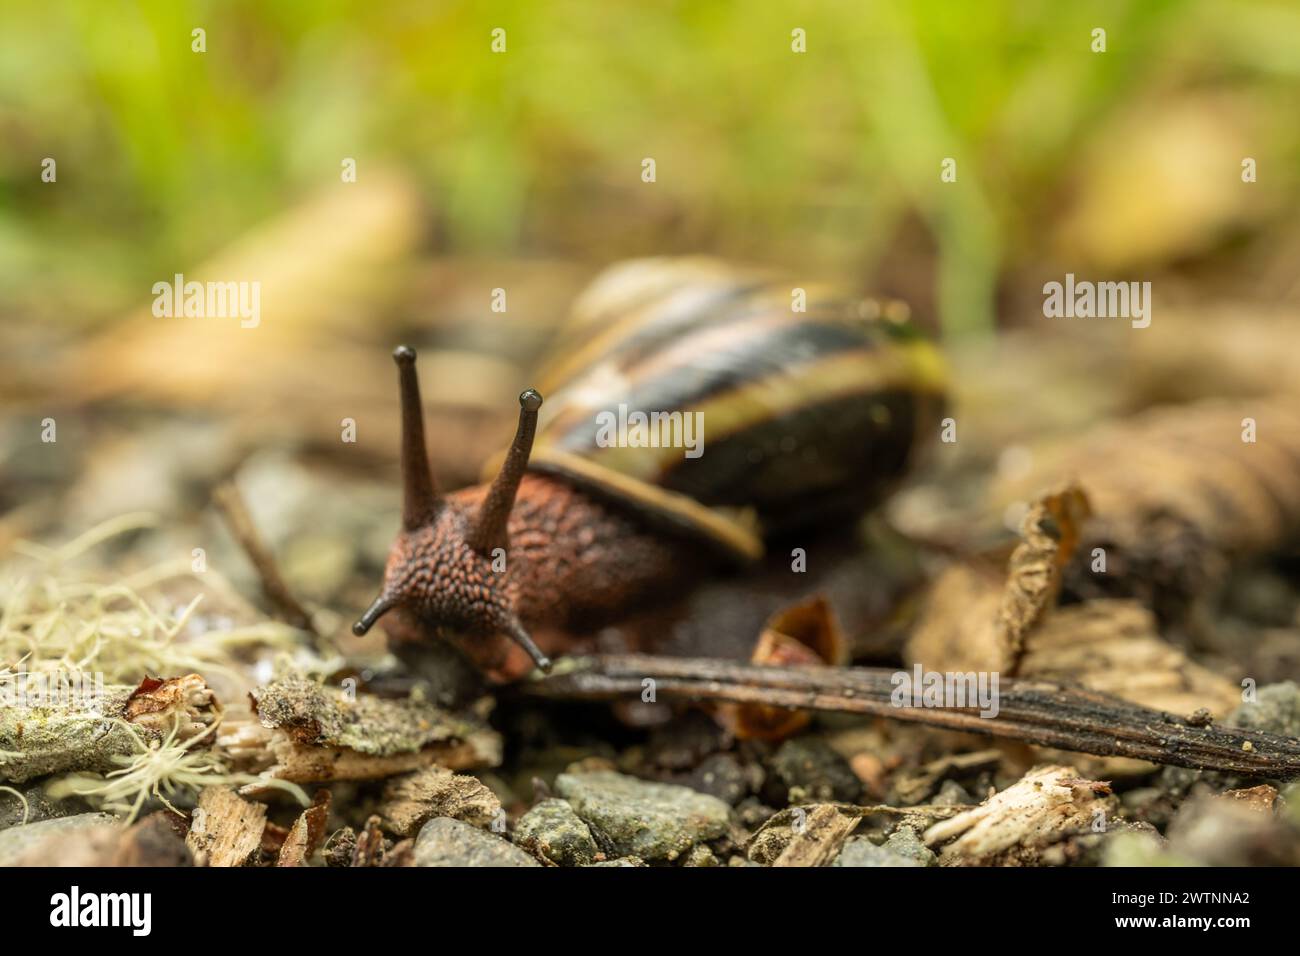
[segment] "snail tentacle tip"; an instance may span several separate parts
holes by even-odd
[[[528,388],[521,393],[519,397],[519,402],[522,409],[529,411],[537,411],[543,403],[543,397],[540,392],[533,388]]]
[[[413,363],[416,359],[416,351],[411,346],[402,344],[396,347],[393,352],[393,358],[399,364],[406,364]]]
[[[351,625],[351,630],[354,635],[360,637],[368,633],[369,628],[364,621],[358,620]]]

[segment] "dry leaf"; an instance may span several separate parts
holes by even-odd
[[[779,611],[768,620],[751,656],[751,663],[767,666],[842,665],[849,659],[847,642],[829,602],[819,595]],[[785,739],[807,726],[811,716],[806,711],[752,704],[719,707],[719,715],[737,737],[778,741]]]

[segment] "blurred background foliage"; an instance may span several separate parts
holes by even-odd
[[[801,284],[827,278],[907,300],[921,324],[943,337],[963,439],[933,456],[936,472],[893,499],[898,527],[928,534],[1004,520],[980,482],[1034,460],[1040,446],[1161,404],[1300,389],[1300,123],[1300,6],[1280,0],[916,0],[751,2],[602,0],[366,0],[0,0],[0,556],[18,537],[74,537],[102,520],[144,509],[164,517],[167,533],[149,545],[169,560],[201,544],[226,575],[249,574],[210,506],[213,485],[233,476],[294,587],[309,599],[357,609],[370,600],[397,518],[397,410],[390,350],[399,341],[418,346],[433,468],[446,488],[471,483],[512,432],[516,397],[580,287],[609,262],[632,256],[703,253],[773,265]],[[1044,320],[1041,286],[1069,272],[1088,279],[1153,281],[1153,325]],[[244,330],[235,319],[154,318],[151,287],[181,271],[189,280],[260,282],[261,324]],[[509,290],[508,312],[490,310],[496,287]],[[1243,158],[1256,160],[1259,182],[1242,182]],[[57,183],[41,182],[44,158],[57,160]],[[356,159],[357,182],[341,182],[341,162]],[[940,181],[944,158],[957,161],[957,182]],[[506,53],[491,52],[493,29],[506,30]],[[656,159],[656,183],[641,181],[644,158]],[[206,30],[206,53],[191,51],[193,29]],[[791,52],[794,29],[806,31],[807,53]],[[1092,52],[1094,29],[1106,30],[1106,52]],[[356,443],[340,441],[342,423],[355,423]]]
[[[1294,205],[1300,184],[1300,6],[1281,2],[1200,0],[925,2],[356,2],[10,1],[0,7],[0,306],[7,323],[40,320],[52,336],[101,325],[148,301],[150,284],[218,252],[249,229],[338,183],[341,157],[356,157],[361,182],[378,169],[398,170],[422,204],[414,255],[560,259],[597,265],[621,256],[703,251],[809,269],[905,296],[951,335],[1017,322],[1018,303],[1037,303],[1044,278],[1101,268],[1100,278],[1150,278],[1150,272],[1218,264],[1240,295],[1295,296],[1295,282],[1264,283],[1272,258],[1259,249],[1297,251]],[[1259,161],[1259,184],[1242,185],[1239,164],[1247,154]],[[58,160],[58,188],[40,182],[40,162]],[[940,183],[942,158],[958,160],[958,182]],[[790,52],[794,27],[807,30],[807,54]],[[642,158],[657,160],[657,183],[640,181]],[[194,27],[207,30],[207,53],[190,52]],[[507,30],[507,54],[492,54],[490,33]],[[1095,27],[1107,30],[1107,52],[1090,50]]]

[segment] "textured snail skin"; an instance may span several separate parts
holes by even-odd
[[[402,532],[392,546],[385,575],[386,585],[408,597],[385,618],[385,631],[396,641],[449,640],[491,678],[506,681],[527,674],[535,664],[504,632],[503,623],[511,613],[524,623],[543,650],[552,655],[573,651],[584,643],[583,639],[626,614],[629,608],[671,597],[707,569],[710,558],[682,545],[684,541],[646,529],[636,518],[608,508],[558,478],[529,474],[523,478],[508,523],[509,544],[504,571],[494,570],[491,558],[480,555],[466,544],[467,531],[486,494],[486,485],[449,494],[436,520],[429,526]]]

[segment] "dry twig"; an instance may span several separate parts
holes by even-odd
[[[654,679],[656,694],[669,699],[750,703],[877,716],[1017,740],[1040,746],[1104,756],[1120,756],[1198,769],[1212,769],[1253,776],[1284,778],[1300,775],[1300,739],[1217,725],[1199,726],[1190,719],[1136,705],[1107,695],[1037,680],[1007,679],[1000,682],[998,716],[981,718],[978,708],[898,707],[891,702],[894,671],[885,668],[765,667],[713,659],[656,657],[644,655],[612,655],[570,659],[558,664],[553,674],[524,681],[517,688],[527,695],[556,699],[611,700],[625,697],[640,700],[644,679]]]
[[[258,532],[241,494],[233,482],[226,482],[215,490],[213,497],[232,535],[244,550],[258,574],[263,591],[276,616],[292,626],[314,634],[318,633],[314,625],[311,615],[295,597],[285,581],[273,556]]]

